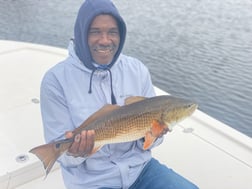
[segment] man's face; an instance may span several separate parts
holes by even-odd
[[[116,21],[115,18],[109,15],[98,15],[93,20],[89,29],[88,38],[88,43],[91,54],[93,59],[96,63],[103,64],[107,64],[111,62],[118,49],[120,41],[120,36],[118,26]]]

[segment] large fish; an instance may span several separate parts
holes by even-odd
[[[172,130],[172,127],[180,121],[192,114],[198,105],[188,100],[166,95],[162,96],[158,96],[149,98],[137,97],[128,98],[125,102],[125,106],[111,105],[106,105],[102,108],[93,114],[77,128],[73,132],[74,136],[84,130],[95,130],[95,143],[91,155],[100,149],[104,144],[119,143],[133,141],[144,137],[143,149],[145,150],[149,148],[157,138],[168,130]],[[42,145],[31,149],[30,152],[36,155],[43,163],[47,175],[60,155],[67,151],[74,139],[74,137],[69,139],[65,139]]]

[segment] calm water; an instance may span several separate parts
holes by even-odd
[[[113,0],[128,24],[128,34],[124,52],[140,59],[150,68],[154,84],[172,94],[193,99],[199,103],[201,110],[236,129],[252,137],[252,0],[169,0],[164,1],[156,0]],[[75,17],[82,0],[42,0],[0,0],[0,39],[18,40],[64,47],[68,46],[68,41],[72,36]]]

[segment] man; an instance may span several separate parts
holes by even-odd
[[[148,69],[138,60],[121,54],[126,35],[126,25],[113,4],[108,0],[86,0],[79,10],[74,29],[74,39],[69,46],[69,57],[49,70],[44,77],[41,86],[41,109],[46,141],[50,142],[64,138],[68,138],[72,137],[71,131],[80,125],[93,113],[107,103],[123,105],[125,97],[134,96],[143,96],[150,97],[155,95]],[[65,184],[68,189],[124,188],[137,189],[141,188],[162,189],[166,188],[181,189],[188,189],[197,188],[193,184],[166,167],[151,157],[151,149],[162,142],[163,137],[158,138],[149,150],[142,150],[143,143],[143,139],[126,143],[112,144],[106,145],[94,154],[89,155],[93,148],[94,144],[95,132],[90,130],[75,136],[75,139],[67,153],[63,154],[59,159]]]

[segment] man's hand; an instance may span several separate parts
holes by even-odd
[[[90,130],[86,131],[84,130],[79,134],[77,134],[74,138],[74,140],[67,152],[67,154],[76,157],[85,157],[89,155],[92,151],[94,146],[95,132],[94,130]],[[71,132],[66,132],[65,135],[66,138],[71,138],[73,137],[73,133]]]

